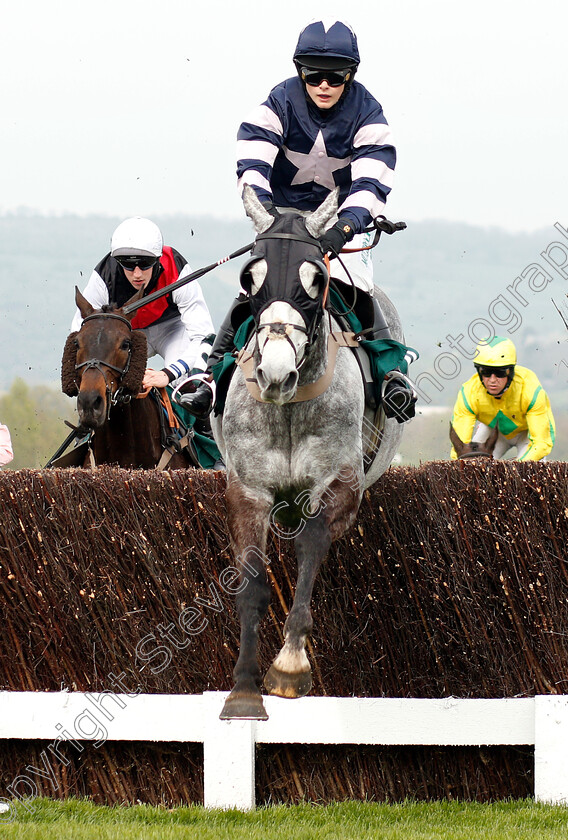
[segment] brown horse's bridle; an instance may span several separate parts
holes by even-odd
[[[488,458],[493,459],[493,454],[485,451],[480,450],[468,452],[458,456],[458,460],[462,460],[476,458]]]
[[[129,349],[126,363],[124,367],[120,368],[109,363],[96,358],[90,359],[82,363],[74,365],[76,373],[82,369],[83,374],[87,369],[96,369],[102,376],[106,386],[107,404],[107,421],[110,413],[111,407],[119,403],[126,403],[130,401],[132,395],[122,395],[120,392],[120,382],[128,371],[131,361],[131,349]],[[124,323],[128,326],[131,332],[132,328],[130,321],[122,316],[112,313],[99,312],[88,316],[82,321],[81,327],[90,320],[101,318],[110,318],[118,320]],[[118,389],[112,394],[111,383],[109,385],[103,365],[118,374]],[[79,389],[79,382],[77,386]]]

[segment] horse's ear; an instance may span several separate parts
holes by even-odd
[[[95,309],[83,295],[80,291],[76,285],[75,290],[75,301],[83,319],[84,319],[96,311]]]
[[[142,382],[147,365],[147,341],[146,336],[142,330],[133,330],[131,334],[131,355],[129,368],[126,374],[121,381],[121,387],[124,393],[134,396],[141,392],[142,386]]]
[[[78,396],[78,389],[76,381],[76,372],[75,368],[76,362],[77,344],[76,337],[78,332],[72,332],[67,339],[64,347],[61,368],[61,380],[63,393],[71,397]]]
[[[464,444],[461,439],[460,439],[451,422],[450,423],[450,439],[453,446],[457,454],[458,458],[460,457],[464,448]]]
[[[496,425],[492,431],[492,432],[488,438],[485,442],[484,447],[488,453],[494,454],[493,453],[498,437],[499,431],[498,425]]]
[[[260,234],[264,232],[272,225],[275,220],[273,216],[267,211],[260,201],[254,189],[249,185],[245,183],[242,196],[244,208],[246,213],[252,221],[254,225],[256,233]]]
[[[134,318],[138,310],[128,314],[124,314],[123,309],[129,305],[136,302],[142,298],[144,292],[144,288],[140,288],[127,302],[122,305],[120,312],[121,316],[125,318],[130,321]]]
[[[311,236],[318,238],[323,234],[330,219],[337,213],[338,207],[338,202],[339,188],[335,188],[327,197],[321,205],[314,212],[307,216],[305,221],[306,227]]]

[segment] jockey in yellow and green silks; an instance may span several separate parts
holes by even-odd
[[[461,388],[454,407],[452,425],[463,443],[486,440],[490,430],[498,426],[499,434],[493,454],[495,458],[502,458],[511,447],[517,447],[517,461],[542,460],[551,452],[555,438],[555,424],[549,399],[534,371],[516,364],[516,348],[510,339],[496,337],[489,342],[478,345],[474,359],[475,373]],[[452,447],[451,458],[456,460],[457,454]]]

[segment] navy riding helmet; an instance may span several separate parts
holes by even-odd
[[[314,20],[305,27],[300,34],[294,53],[294,62],[299,70],[300,66],[313,67],[319,69],[333,69],[340,67],[353,66],[354,70],[360,64],[360,59],[356,35],[348,23],[338,20]]]

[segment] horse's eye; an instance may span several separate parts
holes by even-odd
[[[305,262],[300,266],[299,273],[300,281],[309,297],[315,300],[322,293],[325,283],[325,278],[322,271],[315,265],[309,262]]]
[[[121,345],[121,349],[124,351],[129,351],[131,348],[131,340],[129,339],[124,339]]]
[[[243,289],[252,296],[258,293],[263,284],[267,274],[267,264],[265,259],[258,259],[245,267],[241,275],[241,284]]]

